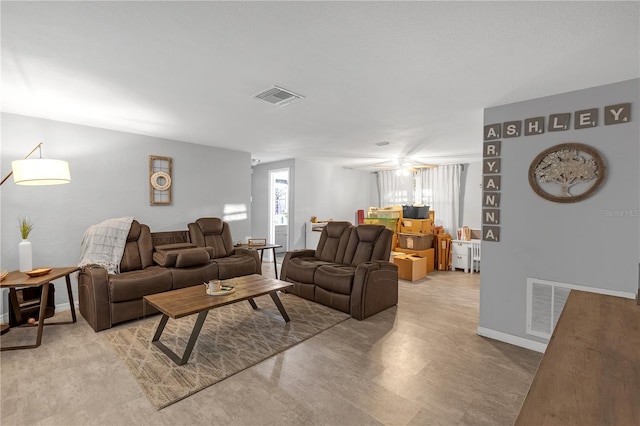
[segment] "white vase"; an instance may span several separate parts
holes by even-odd
[[[31,242],[24,238],[19,244],[19,271],[24,272],[29,271],[33,269],[32,262],[32,246]]]

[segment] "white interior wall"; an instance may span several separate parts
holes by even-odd
[[[485,109],[484,125],[542,116],[557,113],[599,108],[598,127],[574,130],[572,113],[570,130],[501,139],[502,182],[500,206],[501,224],[501,242],[483,241],[480,298],[480,328],[518,339],[527,339],[544,343],[545,340],[525,334],[526,281],[528,277],[630,293],[637,293],[640,228],[638,213],[640,209],[640,152],[639,109],[640,78],[618,83]],[[555,144],[577,142],[594,147],[604,159],[607,170],[606,180],[596,193],[588,199],[574,203],[555,203],[539,197],[528,185],[528,171],[530,164],[539,153]],[[605,126],[603,107],[627,102],[631,102],[631,122]]]
[[[461,226],[467,226],[472,229],[481,229],[482,213],[481,205],[482,203],[482,162],[478,161],[465,164],[464,179],[461,185],[461,189],[464,188],[462,195],[461,214]]]
[[[269,171],[288,168],[289,170],[289,224],[288,243],[290,248],[295,236],[292,235],[293,223],[296,214],[295,209],[295,196],[294,192],[295,184],[295,161],[292,159],[256,165],[252,168],[251,183],[251,223],[252,237],[257,238],[268,238],[269,232]]]
[[[251,186],[249,153],[53,121],[3,113],[2,122],[1,170],[3,175],[10,171],[10,161],[22,158],[39,142],[43,142],[42,157],[68,160],[70,168],[72,183],[55,186],[27,186],[15,185],[11,178],[0,188],[1,249],[0,268],[10,270],[18,269],[18,244],[21,240],[17,218],[28,214],[34,223],[34,228],[29,238],[33,245],[33,266],[69,266],[78,264],[82,235],[88,227],[109,218],[132,215],[140,222],[149,225],[152,231],[185,230],[189,222],[201,217],[224,217],[225,207],[237,206],[246,208],[247,219],[230,222],[234,240],[249,235],[251,230],[250,203]],[[148,155],[166,156],[173,158],[173,203],[168,206],[149,206]],[[64,284],[57,286],[56,303],[67,303]],[[74,294],[77,283],[73,276]],[[6,295],[2,303],[5,313]]]
[[[355,224],[357,218],[356,213],[358,209],[366,210],[371,200],[371,173],[297,159],[257,165],[253,168],[252,183],[252,222],[254,235],[268,235],[268,171],[288,167],[291,171],[289,230],[289,246],[292,250],[305,248],[305,223],[315,216],[320,220],[345,220]]]

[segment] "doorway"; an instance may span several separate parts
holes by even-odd
[[[289,168],[269,170],[269,241],[282,246],[281,248],[276,249],[276,258],[282,257],[288,248],[289,222]],[[271,251],[268,251],[269,256],[269,260],[273,261]]]

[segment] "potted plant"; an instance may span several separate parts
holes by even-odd
[[[21,234],[23,240],[27,240],[29,235],[33,228],[33,223],[29,221],[29,217],[25,217],[23,218],[19,218],[19,226]]]
[[[32,248],[31,243],[28,239],[28,237],[31,232],[33,228],[33,224],[27,216],[23,218],[19,218],[19,227],[22,238],[22,240],[19,244],[19,271],[24,272],[29,271],[33,269],[32,262]]]

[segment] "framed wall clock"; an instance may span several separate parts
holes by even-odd
[[[172,159],[173,158],[149,155],[149,187],[150,205],[170,205],[172,201]]]
[[[551,147],[541,152],[532,162],[529,169],[529,184],[537,195],[550,201],[562,203],[569,203],[581,201],[593,195],[605,180],[606,167],[599,153],[593,148],[587,145],[578,143],[566,143]]]

